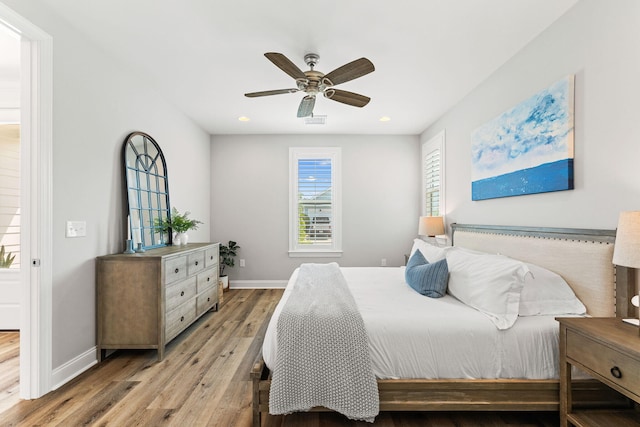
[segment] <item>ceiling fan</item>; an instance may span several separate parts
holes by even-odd
[[[333,88],[333,86],[358,78],[374,71],[374,65],[367,58],[360,58],[344,65],[326,74],[313,70],[318,61],[320,56],[313,53],[305,54],[304,59],[310,70],[303,72],[290,60],[282,53],[269,52],[264,54],[270,61],[290,76],[295,79],[297,88],[284,89],[247,93],[246,97],[257,97],[298,92],[302,91],[306,93],[298,108],[297,117],[303,117],[312,116],[317,94],[322,93],[326,98],[352,106],[363,107],[368,104],[371,98],[355,93]]]

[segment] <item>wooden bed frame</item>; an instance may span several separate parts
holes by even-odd
[[[635,294],[635,280],[630,269],[613,266],[612,261],[615,230],[602,230],[495,226],[452,224],[452,243],[457,246],[493,253],[499,253],[544,267],[561,275],[569,284],[587,308],[588,314],[595,317],[627,317],[633,315],[633,306],[629,305],[630,296]],[[559,380],[494,379],[486,380],[378,379],[380,411],[557,411],[559,407]],[[253,426],[261,426],[261,414],[269,412],[269,395],[271,375],[260,354],[251,371],[253,386]],[[573,382],[574,401],[585,406],[605,403],[625,405],[626,401],[594,379]],[[324,407],[313,410],[326,411]]]

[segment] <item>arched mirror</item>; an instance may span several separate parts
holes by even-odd
[[[141,244],[142,249],[147,249],[171,245],[171,235],[162,231],[161,223],[170,217],[170,208],[167,170],[164,156],[159,146],[152,137],[142,132],[133,132],[126,138],[123,149],[129,215],[128,222],[128,239],[132,239],[134,248]]]

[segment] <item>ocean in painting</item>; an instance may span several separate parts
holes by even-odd
[[[472,183],[472,200],[477,200],[573,189],[573,160],[574,150],[573,143],[574,119],[573,114],[574,76],[567,76],[523,101],[494,119],[477,128],[471,135],[472,167],[471,179]]]
[[[573,159],[565,159],[509,173],[472,182],[472,201],[496,198],[514,196],[572,189],[574,188],[573,177]]]

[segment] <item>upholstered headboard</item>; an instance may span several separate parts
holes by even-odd
[[[598,317],[625,316],[629,315],[629,295],[633,295],[630,287],[634,283],[627,283],[627,269],[615,267],[612,261],[615,236],[615,230],[519,227],[457,224],[452,224],[452,241],[453,245],[490,253],[499,253],[517,259],[544,267],[562,276],[572,288],[580,300],[585,304],[589,315]]]

